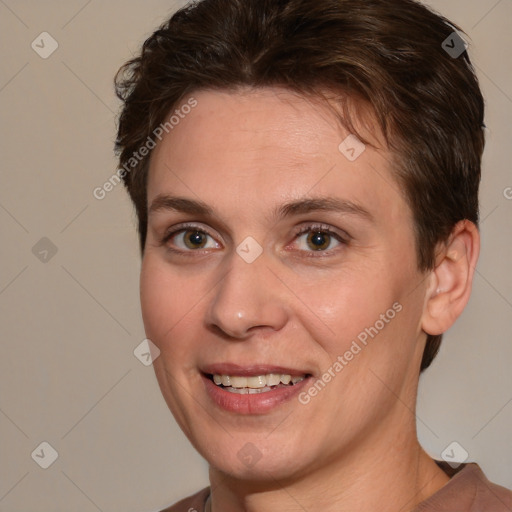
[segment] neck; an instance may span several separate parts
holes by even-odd
[[[264,483],[238,479],[210,467],[210,479],[212,491],[211,512],[293,512],[298,511],[347,512],[356,510],[366,512],[378,510],[382,512],[410,511],[446,484],[449,478],[422,449],[417,440],[415,426],[413,422],[409,437],[402,430],[388,429],[382,424],[377,432],[350,453],[342,456],[314,471],[293,476],[285,480],[278,480],[270,476]]]

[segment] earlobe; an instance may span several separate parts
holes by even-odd
[[[435,267],[431,272],[430,283],[426,293],[426,298],[422,321],[422,328],[427,334],[436,335],[441,334],[450,328],[461,313],[469,300],[472,286],[472,282],[479,253],[480,243],[480,236],[476,225],[466,219],[456,224],[448,240],[439,247]]]

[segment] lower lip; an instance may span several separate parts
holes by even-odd
[[[251,394],[241,394],[229,392],[217,385],[207,376],[203,375],[202,377],[208,394],[215,404],[227,411],[242,414],[261,414],[269,411],[289,401],[299,394],[301,390],[309,382],[310,376],[294,385],[284,387],[276,388],[266,392]]]

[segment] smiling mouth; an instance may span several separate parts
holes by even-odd
[[[207,375],[217,386],[228,392],[238,394],[255,394],[268,392],[280,388],[287,388],[299,383],[309,376],[308,374],[297,376],[292,376],[288,374],[275,374],[271,373],[269,374],[250,376],[245,376],[227,375],[213,374]]]

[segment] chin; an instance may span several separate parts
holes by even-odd
[[[298,477],[310,467],[314,457],[307,454],[304,449],[304,442],[286,447],[282,439],[276,436],[272,440],[264,437],[252,436],[248,434],[242,434],[231,437],[225,442],[217,444],[213,441],[193,443],[196,448],[207,461],[213,469],[228,475],[232,478],[255,483],[259,482],[276,483],[276,480],[285,480]]]

